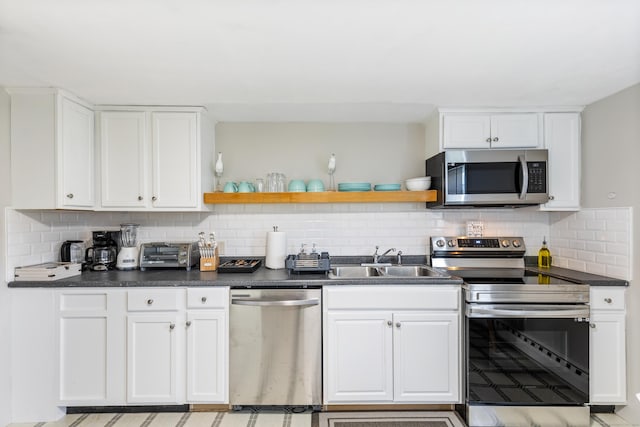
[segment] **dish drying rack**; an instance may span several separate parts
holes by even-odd
[[[311,252],[306,254],[304,245],[302,244],[299,254],[289,254],[285,260],[285,267],[291,275],[292,272],[299,273],[305,272],[312,273],[328,273],[330,269],[330,257],[328,252],[317,252],[314,244]]]

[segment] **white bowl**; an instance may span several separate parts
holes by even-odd
[[[412,191],[423,191],[429,189],[431,184],[431,176],[422,177],[407,179],[405,183],[407,190]]]

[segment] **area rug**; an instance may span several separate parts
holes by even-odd
[[[422,411],[420,412],[323,412],[319,414],[318,423],[318,427],[465,427],[464,423],[456,413],[452,411]]]

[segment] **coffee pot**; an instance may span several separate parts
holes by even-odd
[[[120,231],[93,231],[93,246],[89,247],[85,252],[85,260],[91,270],[98,271],[103,271],[115,268],[116,264],[118,246],[116,242],[120,239],[119,235]]]

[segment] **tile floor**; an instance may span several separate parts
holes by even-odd
[[[193,412],[191,413],[123,413],[77,414],[67,415],[57,422],[21,423],[13,423],[6,427],[167,427],[171,426],[180,427],[312,427],[312,413],[297,414],[285,413],[267,413],[231,412],[227,413],[219,412]],[[613,414],[594,414],[591,420],[591,427],[640,427],[629,423],[617,415]]]

